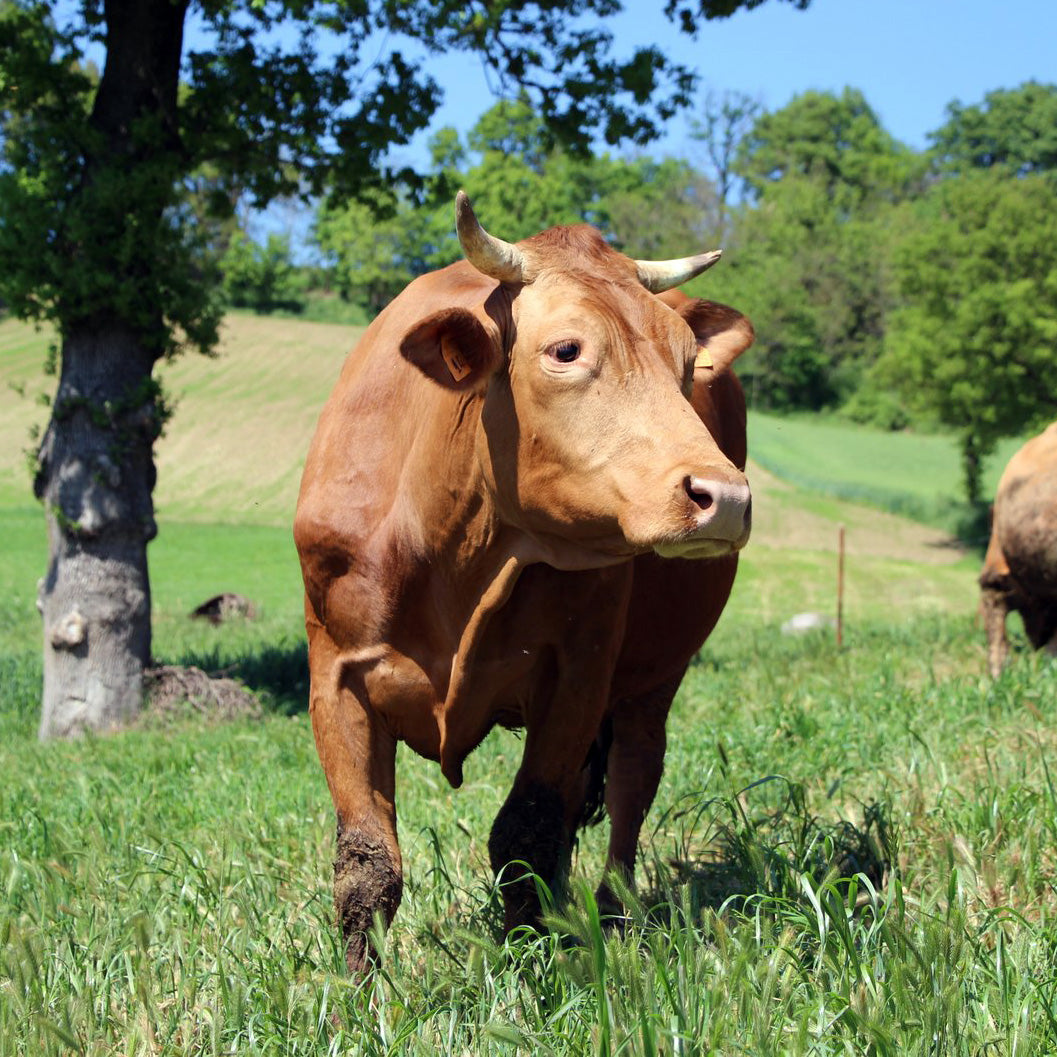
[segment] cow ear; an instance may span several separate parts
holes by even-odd
[[[737,310],[723,304],[701,299],[688,299],[683,302],[673,306],[693,330],[699,344],[698,365],[721,370],[730,366],[754,341],[754,330],[749,320]]]
[[[463,308],[448,308],[413,324],[401,341],[400,352],[406,359],[434,381],[448,388],[464,390],[482,388],[500,361],[499,333],[488,329],[473,312]]]

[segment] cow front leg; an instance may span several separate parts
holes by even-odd
[[[377,915],[387,927],[396,913],[402,895],[402,867],[396,827],[395,794],[395,741],[371,709],[357,672],[343,664],[338,650],[322,628],[309,628],[309,652],[311,679],[310,710],[315,741],[337,815],[337,846],[334,864],[334,898],[337,921],[344,939],[347,968],[354,975],[365,973],[375,953],[370,945],[370,932]]]

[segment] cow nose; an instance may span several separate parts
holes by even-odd
[[[734,542],[742,538],[751,525],[751,493],[748,484],[688,475],[684,480],[684,491],[697,510],[695,519],[697,532],[701,535]]]

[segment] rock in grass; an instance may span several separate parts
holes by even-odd
[[[837,623],[833,617],[815,612],[805,612],[794,615],[781,625],[781,633],[787,635],[800,634],[812,631],[827,629],[835,627]]]
[[[215,626],[236,617],[252,620],[256,617],[257,607],[251,600],[239,594],[231,592],[223,592],[212,597],[194,609],[189,615],[191,619],[205,619]]]

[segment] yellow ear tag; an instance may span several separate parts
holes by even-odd
[[[695,368],[700,367],[705,367],[712,368],[713,364],[710,352],[708,351],[707,347],[702,346],[697,353],[694,364]]]
[[[453,379],[458,382],[467,377],[472,372],[472,368],[467,364],[454,344],[446,336],[441,338],[441,349],[443,358]]]

